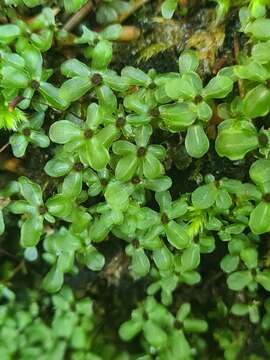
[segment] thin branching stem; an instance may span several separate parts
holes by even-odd
[[[93,8],[93,2],[90,0],[82,7],[81,7],[79,11],[77,12],[72,16],[69,19],[64,26],[63,29],[67,31],[70,31],[76,27],[92,10]]]

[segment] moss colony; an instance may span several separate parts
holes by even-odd
[[[266,360],[270,358],[270,119],[270,0],[217,0],[213,1],[179,0],[154,1],[142,0],[123,1],[119,0],[88,1],[84,0],[2,0],[0,7],[0,299],[0,360],[11,360]]]

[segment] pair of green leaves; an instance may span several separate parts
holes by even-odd
[[[184,199],[180,199],[173,202],[172,201],[170,193],[168,191],[166,192],[156,193],[155,198],[159,205],[160,209],[160,225],[156,229],[156,235],[159,232],[166,235],[168,241],[171,245],[177,249],[183,249],[187,247],[190,243],[191,239],[187,231],[185,224],[180,224],[174,220],[182,217],[187,211],[187,205]]]
[[[70,78],[62,84],[59,91],[60,95],[65,101],[70,102],[76,101],[92,89],[98,90],[101,85],[105,85],[111,89],[117,91],[122,91],[127,90],[128,86],[125,81],[112,70],[108,70],[101,68],[96,65],[95,69],[89,67],[83,63],[76,59],[70,59],[61,64],[61,73],[66,76]]]
[[[202,185],[196,188],[193,192],[191,196],[192,203],[195,208],[201,210],[205,210],[213,206],[214,206],[220,211],[229,209],[232,205],[232,201],[230,196],[228,192],[224,189],[218,188],[214,182],[210,182],[210,183]]]
[[[51,71],[43,69],[43,59],[39,50],[35,47],[27,43],[21,45],[21,50],[19,47],[18,52],[21,55],[10,53],[4,53],[2,57],[1,72],[2,77],[1,84],[3,88],[3,94],[7,101],[12,101],[16,96],[20,95],[23,97],[19,104],[21,108],[25,108],[29,107],[32,98],[36,91],[39,93],[43,102],[46,101],[49,105],[58,109],[64,109],[68,104],[62,99],[60,97],[58,93],[58,89],[51,84],[47,82],[47,80],[51,74]]]
[[[33,182],[25,177],[20,177],[18,181],[19,185],[19,191],[22,196],[25,200],[18,200],[14,201],[9,205],[9,209],[12,213],[17,214],[26,214],[26,219],[22,221],[21,232],[21,245],[24,247],[33,247],[37,245],[43,232],[44,220],[46,220],[51,223],[54,223],[54,218],[48,211],[43,201],[42,196],[42,191],[39,185]]]
[[[256,269],[258,265],[258,252],[251,239],[247,236],[243,234],[238,234],[240,235],[235,236],[230,240],[228,244],[229,254],[225,255],[220,263],[221,269],[227,273],[230,273],[237,270],[238,267],[241,260],[245,266],[249,269]]]
[[[92,167],[95,170],[101,170],[107,165],[110,159],[109,148],[112,143],[118,136],[117,131],[113,125],[109,125],[103,128],[99,128],[99,126],[102,121],[99,106],[93,103],[88,106],[87,113],[87,118],[85,122],[78,125],[67,120],[61,120],[53,124],[50,129],[49,134],[52,141],[59,144],[65,144],[64,149],[68,152],[72,151],[79,156],[80,160],[84,165]]]
[[[153,297],[148,297],[140,307],[132,311],[131,319],[121,325],[119,332],[120,337],[125,341],[129,341],[139,333],[142,332],[147,343],[155,349],[157,353],[165,358],[170,355],[174,354],[179,359],[183,360],[191,355],[191,348],[186,338],[185,333],[202,333],[206,331],[208,327],[206,322],[203,320],[190,317],[191,307],[189,303],[182,304],[178,310],[175,319],[164,306],[156,302]],[[164,328],[168,329],[165,333]]]
[[[44,130],[42,128],[43,123],[45,114],[42,112],[34,114],[29,120],[26,120],[20,124],[18,126],[16,133],[10,136],[10,142],[14,156],[19,158],[24,156],[28,145],[30,143],[38,147],[45,148],[49,146],[50,142],[49,138],[45,134]]]
[[[270,160],[261,159],[253,163],[251,167],[249,172],[250,176],[253,181],[257,186],[262,193],[262,199],[251,213],[250,218],[249,225],[253,233],[258,234],[266,233],[270,231],[270,201],[269,203],[270,185],[269,177],[270,171]]]
[[[239,316],[244,316],[248,315],[251,323],[256,324],[259,322],[260,318],[259,311],[259,306],[258,308],[259,303],[256,301],[254,301],[254,302],[250,304],[238,303],[233,304],[231,311],[234,315]]]
[[[71,271],[74,266],[75,255],[78,262],[86,266],[93,271],[99,271],[104,266],[105,260],[103,255],[97,251],[95,247],[90,244],[91,243],[86,244],[87,238],[85,240],[86,233],[83,234],[83,237],[75,235],[70,231],[65,228],[60,228],[60,230],[46,237],[44,243],[44,250],[45,248],[44,258],[53,265],[52,267],[43,280],[43,286],[47,292],[55,292],[59,291],[63,284],[64,280],[64,274]]]
[[[122,324],[119,330],[119,334],[122,339],[126,341],[129,341],[142,331],[145,338],[148,343],[152,346],[158,350],[165,347],[168,343],[168,336],[162,328],[166,324],[170,325],[172,321],[172,316],[168,311],[163,305],[157,303],[152,297],[148,297],[145,301],[140,308],[133,310],[131,316],[131,320],[128,321]],[[147,319],[148,320],[144,320],[144,312]]]
[[[165,91],[170,98],[174,100],[179,100],[179,99],[188,103],[191,111],[195,114],[198,119],[202,121],[207,121],[212,117],[211,100],[214,99],[220,99],[225,97],[233,90],[233,82],[229,77],[222,75],[218,75],[210,80],[208,84],[204,87],[201,78],[196,72],[199,62],[197,54],[193,51],[187,50],[180,55],[179,60],[179,69],[180,75],[165,84]]]
[[[266,270],[261,271],[257,271],[255,275],[250,271],[252,270],[240,270],[242,271],[237,271],[230,274],[227,280],[228,288],[234,291],[239,291],[245,288],[245,287],[249,287],[252,290],[256,289],[257,285],[257,283],[261,285],[265,290],[270,291],[270,271]]]
[[[115,171],[116,179],[123,181],[127,181],[136,175],[142,178],[153,179],[160,177],[164,172],[163,166],[160,160],[165,159],[165,149],[160,145],[148,145],[149,139],[152,133],[152,128],[149,124],[145,126],[142,126],[134,130],[135,134],[135,139],[136,145],[133,144],[124,140],[119,140],[113,144],[112,149],[115,154],[122,157],[118,162]]]

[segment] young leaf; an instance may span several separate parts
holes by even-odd
[[[139,249],[135,249],[133,254],[132,255],[132,261],[131,265],[132,271],[134,274],[136,278],[146,276],[150,269],[150,262],[147,256],[142,248],[137,248]]]
[[[206,99],[218,98],[217,99],[226,97],[232,90],[233,88],[233,81],[229,78],[224,76],[218,75],[210,80],[210,81],[207,85],[203,90],[203,97]]]
[[[0,43],[4,44],[8,44],[18,37],[20,34],[20,29],[17,25],[11,24],[0,25]]]
[[[190,240],[190,238],[184,227],[180,225],[174,221],[171,220],[167,225],[164,225],[167,238],[171,245],[172,245],[177,249],[184,249],[189,244]]]
[[[160,348],[164,347],[167,343],[168,339],[166,332],[153,321],[149,320],[143,325],[143,329],[144,335],[148,343],[152,346],[156,348]]]
[[[217,193],[217,189],[213,183],[208,183],[210,184],[206,184],[199,187],[193,192],[191,197],[193,206],[198,209],[206,209],[212,206],[214,203],[216,199]]]
[[[162,5],[161,10],[162,16],[167,19],[171,19],[177,6],[177,0],[165,0]]]
[[[250,177],[252,180],[259,188],[263,193],[270,193],[270,160],[264,159],[260,159],[256,161],[251,165],[249,172]]]
[[[59,90],[59,95],[68,103],[73,102],[79,99],[89,91],[93,86],[90,77],[80,76],[76,76],[71,79],[70,79],[63,83]]]
[[[243,109],[245,114],[251,118],[254,118],[264,116],[269,112],[270,106],[270,90],[264,85],[260,84],[251,89],[245,96],[243,100]]]
[[[182,75],[183,74],[193,71],[196,71],[199,65],[199,59],[195,51],[191,50],[184,50],[186,51],[182,52],[179,58],[179,71]]]
[[[241,290],[245,287],[250,284],[252,280],[252,276],[250,272],[251,271],[238,271],[233,273],[228,277],[227,282],[229,289],[236,291],[240,291]]]
[[[74,124],[71,122],[67,120],[60,120],[51,125],[49,132],[50,139],[54,142],[59,144],[63,144],[67,143],[71,140],[79,137],[82,135],[82,131]]]
[[[263,288],[269,292],[270,292],[270,272],[269,270],[266,270],[259,272],[256,277],[256,281],[262,286],[265,287]]]
[[[194,244],[192,245],[183,251],[181,258],[181,264],[183,268],[183,271],[190,271],[196,269],[200,263],[200,249],[198,245],[196,244]]]
[[[60,290],[63,284],[64,280],[64,276],[62,272],[55,266],[47,273],[47,274],[43,280],[43,284],[42,282],[43,287],[47,292],[54,293]]]
[[[43,232],[43,218],[40,216],[32,216],[23,222],[21,230],[21,243],[22,247],[33,247],[37,245]]]
[[[270,203],[263,201],[262,200],[255,208],[251,213],[250,216],[249,224],[251,231],[255,234],[261,234],[266,233],[270,231]]]
[[[187,134],[185,140],[185,146],[188,154],[192,157],[196,158],[200,158],[206,154],[209,148],[209,141],[205,133],[202,125],[200,124],[196,124],[189,127],[188,126]]]
[[[40,186],[27,178],[28,177],[23,177],[23,176],[19,178],[20,190],[20,191],[23,196],[28,202],[30,204],[34,206],[38,206],[42,204],[43,203],[42,196],[42,191]]]
[[[142,321],[137,321],[132,319],[132,320],[126,322],[122,324],[119,330],[119,335],[121,339],[125,341],[129,341],[135,337],[142,329]]]

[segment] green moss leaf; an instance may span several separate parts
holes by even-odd
[[[210,80],[206,87],[203,90],[203,97],[206,99],[218,99],[226,97],[232,90],[233,88],[233,81],[229,78],[224,76],[218,75]]]
[[[43,232],[43,218],[40,216],[32,216],[23,222],[21,230],[21,243],[22,247],[33,247],[37,245]]]
[[[229,289],[236,291],[240,291],[241,290],[245,287],[250,284],[252,280],[252,276],[250,272],[251,271],[238,271],[233,273],[228,277],[227,282]]]
[[[55,122],[50,128],[49,133],[50,139],[54,142],[60,144],[65,144],[74,139],[74,138],[78,138],[82,135],[82,131],[74,124],[71,122],[67,120],[62,120]]]
[[[200,186],[193,192],[191,197],[193,206],[198,209],[206,209],[210,207],[215,203],[217,195],[217,189],[213,183],[211,183]]]
[[[19,27],[17,25],[11,24],[0,25],[0,43],[4,44],[8,44],[14,40],[19,36],[21,32]]]
[[[188,126],[187,134],[185,140],[185,146],[188,154],[192,157],[196,158],[200,158],[206,154],[209,148],[209,141],[205,133],[202,125],[200,124],[196,124],[189,127]]]
[[[258,138],[256,129],[254,125],[248,121],[244,120],[240,121],[234,120],[224,120],[219,126],[218,129],[218,135],[216,139],[215,146],[218,155],[222,157],[225,156],[231,160],[236,160],[243,159],[247,153],[257,148],[259,144],[258,142]]]
[[[165,230],[167,237],[168,240],[172,246],[173,246],[177,249],[183,249],[188,246],[189,242],[190,242],[190,238],[183,225],[180,225],[174,221],[170,221],[167,225],[164,225]]]
[[[252,118],[254,118],[264,116],[269,112],[270,106],[270,90],[264,85],[257,85],[246,94],[243,100],[243,109],[246,115]]]
[[[83,76],[76,76],[68,80],[62,84],[59,90],[59,95],[67,102],[73,102],[79,99],[89,91],[93,86],[89,77]]]
[[[261,234],[266,233],[270,231],[270,203],[269,203],[262,201],[255,208],[251,213],[250,216],[249,224],[251,231],[255,234]]]

